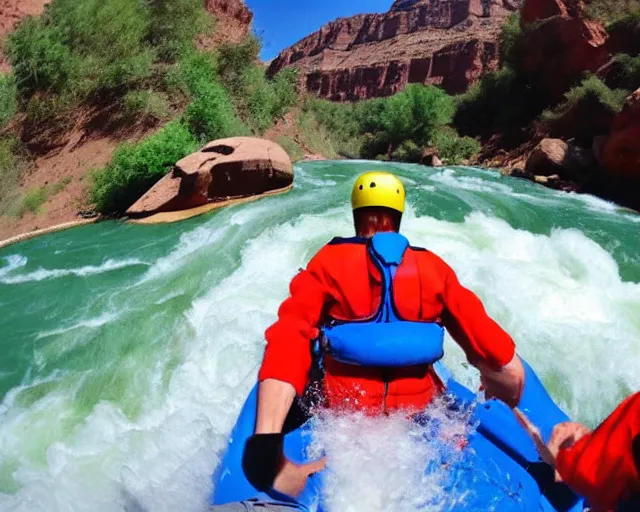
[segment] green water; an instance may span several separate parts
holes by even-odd
[[[252,387],[262,354],[264,329],[274,320],[279,303],[286,297],[289,280],[330,237],[352,235],[348,197],[356,173],[382,167],[377,163],[317,162],[298,165],[293,192],[171,225],[140,226],[111,222],[82,227],[0,249],[0,510],[201,510],[211,488],[209,477],[248,390]],[[413,244],[425,246],[444,257],[457,272],[462,282],[480,296],[490,314],[513,335],[521,354],[534,366],[560,405],[574,417],[593,426],[625,395],[640,388],[640,216],[590,196],[567,195],[491,172],[463,168],[433,169],[408,165],[391,165],[407,185],[409,207],[402,228]],[[453,341],[447,340],[446,362],[465,384],[477,386],[477,376]]]

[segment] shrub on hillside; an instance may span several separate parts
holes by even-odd
[[[588,99],[593,99],[614,114],[620,112],[627,96],[630,91],[622,90],[612,90],[606,85],[596,76],[590,76],[579,85],[569,90],[565,95],[565,100],[560,104],[551,110],[546,110],[542,115],[543,120],[549,122],[555,121],[579,103]]]
[[[586,12],[589,17],[610,24],[614,24],[629,17],[629,15],[640,11],[640,0],[590,0],[587,4]]]
[[[283,70],[271,80],[266,77],[265,70],[259,63],[258,57],[260,49],[260,42],[255,36],[250,35],[239,45],[223,44],[218,51],[218,64],[219,80],[227,90],[241,120],[249,126],[254,133],[262,134],[291,109],[298,99],[297,80],[297,72],[291,69]]]
[[[401,143],[395,150],[391,155],[391,159],[395,161],[414,163],[418,163],[421,161],[423,153],[423,148],[418,146],[414,142],[410,140],[406,140]]]
[[[260,47],[260,42],[255,36],[251,34],[240,44],[234,44],[228,43],[222,44],[218,50],[219,72],[220,80],[233,97],[244,94],[245,87],[245,75],[248,69],[255,66],[258,62]]]
[[[211,17],[206,13],[203,0],[148,0],[151,19],[148,37],[150,43],[156,50],[159,57],[166,61],[173,61],[185,52],[191,49],[193,40],[196,35],[207,32],[211,29]]]
[[[515,144],[519,143],[518,136],[518,131],[538,116],[546,104],[545,95],[527,80],[508,67],[495,72],[487,73],[465,93],[456,98],[457,108],[453,123],[461,134],[477,137],[487,138],[494,134],[502,134],[506,142],[513,138]]]
[[[383,108],[379,111],[378,125],[380,131],[392,147],[396,147],[405,140],[412,140],[418,145],[426,145],[433,134],[436,127],[445,125],[451,122],[455,109],[453,99],[442,90],[436,87],[416,84],[410,84],[401,92],[385,100]]]
[[[365,102],[356,109],[357,117],[361,132],[372,134],[363,145],[362,156],[369,158],[375,158],[382,153],[390,155],[405,141],[411,141],[420,148],[428,144],[437,127],[445,125],[451,121],[455,108],[453,99],[442,90],[432,86],[425,86],[417,84],[410,84],[402,92],[388,98]]]
[[[299,77],[297,68],[287,68],[279,72],[272,80],[272,84],[275,95],[275,103],[272,110],[273,117],[277,119],[283,116],[299,102],[299,93],[298,84]]]
[[[293,162],[303,159],[304,153],[302,149],[295,141],[288,137],[281,136],[277,138],[277,142],[287,153]]]
[[[17,139],[9,137],[0,138],[0,215],[7,214],[16,196],[16,191],[20,181],[21,176],[26,166],[26,161]]]
[[[16,97],[17,91],[14,77],[10,74],[0,74],[0,129],[2,129],[7,122],[15,115],[17,104]]]
[[[25,19],[7,41],[7,53],[15,71],[19,93],[27,101],[38,91],[55,97],[59,109],[90,99],[106,98],[122,98],[128,91],[143,87],[161,88],[166,67],[153,65],[160,62],[172,62],[193,46],[193,38],[210,25],[210,17],[206,12],[201,0],[57,0],[50,4],[41,17]]]
[[[51,6],[49,19],[65,34],[65,41],[76,58],[76,65],[73,71],[73,80],[69,85],[72,93],[80,98],[103,90],[120,89],[150,76],[150,68],[154,55],[145,43],[150,25],[150,14],[145,3],[122,0],[57,0]]]
[[[134,90],[127,93],[123,99],[123,112],[125,116],[131,120],[141,120],[151,123],[164,120],[168,118],[170,114],[170,107],[167,95],[162,93],[151,90],[138,91]]]
[[[517,69],[523,45],[523,33],[520,24],[520,19],[518,14],[510,14],[502,26],[500,32],[499,40],[500,60],[500,67],[509,66],[513,69]]]
[[[43,18],[29,18],[25,19],[11,35],[6,44],[6,52],[11,63],[16,79],[18,91],[22,97],[28,99],[38,90],[50,91],[58,93],[63,91],[72,72],[75,64],[69,48],[65,45],[63,31],[49,23]]]
[[[470,137],[460,137],[456,131],[450,127],[442,127],[436,131],[432,140],[432,144],[436,146],[438,150],[438,154],[440,158],[444,163],[452,165],[458,164],[464,160],[468,160],[479,153],[481,149],[480,143],[476,140]]]
[[[640,87],[640,55],[636,57],[632,57],[626,54],[618,54],[615,58],[616,63],[619,67],[619,71],[618,76],[615,77],[616,86],[619,88],[634,91]]]
[[[358,104],[340,103],[336,103],[321,99],[309,97],[303,105],[304,112],[311,112],[317,121],[322,125],[331,133],[342,138],[349,138],[359,136],[364,130],[356,110],[361,109],[366,102],[362,102]]]
[[[206,142],[223,137],[247,134],[247,130],[237,118],[228,93],[218,80],[217,68],[218,64],[213,55],[203,52],[190,52],[181,59],[179,67],[180,78],[187,93],[192,99],[184,114],[184,118],[192,134],[201,142]]]
[[[202,84],[198,89],[198,93],[185,111],[184,118],[191,132],[200,142],[204,142],[230,136],[247,134],[247,130],[236,117],[233,106],[225,89],[217,82],[213,81],[206,85]]]
[[[122,144],[115,152],[110,163],[103,169],[94,175],[91,198],[98,211],[105,214],[122,214],[130,206],[173,166],[177,161],[196,150],[198,145],[195,139],[186,126],[178,122],[171,122],[159,131],[137,144]]]

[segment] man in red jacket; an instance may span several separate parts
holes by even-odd
[[[259,375],[258,411],[254,435],[247,441],[243,461],[246,476],[254,487],[262,491],[272,488],[294,497],[304,488],[307,477],[323,467],[324,461],[299,466],[288,461],[282,454],[283,424],[296,396],[301,397],[309,383],[313,360],[310,341],[317,338],[322,328],[333,323],[369,320],[382,308],[383,284],[382,271],[371,256],[370,241],[377,233],[398,232],[405,203],[405,191],[399,179],[388,172],[371,172],[358,177],[353,189],[352,198],[356,238],[335,239],[321,249],[291,283],[290,296],[280,307],[277,321],[266,332],[267,345]],[[410,322],[443,325],[465,352],[469,362],[479,369],[488,396],[495,396],[514,408],[518,403],[524,382],[524,371],[511,337],[489,317],[477,296],[461,285],[454,271],[434,253],[418,247],[407,247],[393,276],[390,290],[395,316]],[[350,408],[380,415],[393,410],[420,411],[444,389],[431,364],[421,364],[391,369],[344,364],[327,355],[323,362],[324,375],[322,385],[324,404],[332,408]]]
[[[556,479],[565,483],[575,491],[586,498],[594,510],[614,510],[623,505],[624,510],[635,511],[640,510],[640,392],[626,399],[594,432],[577,423],[569,422],[556,425],[547,446],[542,442],[538,431],[521,413],[517,412],[518,417],[532,436],[544,461],[556,468]]]

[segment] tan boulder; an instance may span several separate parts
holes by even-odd
[[[594,165],[593,157],[590,151],[584,149],[578,146],[570,145],[559,139],[543,139],[530,154],[527,160],[526,167],[527,172],[534,175],[551,177],[552,175],[557,174],[559,180],[571,180],[580,182],[585,179]]]
[[[558,168],[563,166],[566,160],[568,152],[568,147],[567,143],[559,139],[543,139],[537,147],[532,151],[527,160],[526,165],[526,170],[537,175],[546,176],[554,174]]]
[[[127,214],[132,217],[144,217],[162,212],[174,212],[201,207],[212,204],[232,204],[234,200],[243,200],[247,198],[287,190],[292,186],[293,178],[292,162],[287,154],[278,144],[264,139],[245,137],[235,137],[210,142],[199,151],[188,156],[177,162],[174,168],[151,188],[146,194],[127,210]]]

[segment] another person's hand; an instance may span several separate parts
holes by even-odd
[[[558,454],[560,449],[569,448],[578,442],[581,438],[590,433],[589,429],[583,425],[573,422],[567,422],[556,425],[547,446],[549,455],[549,460],[544,460],[555,467]]]
[[[539,430],[520,410],[516,409],[514,411],[518,420],[532,438],[535,444],[540,456],[543,461],[555,468],[559,451],[562,449],[569,448],[590,432],[588,428],[580,424],[573,422],[567,422],[556,425],[553,431],[548,443],[544,443]],[[556,481],[562,481],[561,477],[556,471]]]
[[[307,479],[313,474],[326,468],[326,458],[310,463],[302,465],[295,464],[283,457],[283,461],[280,469],[272,487],[277,491],[286,495],[296,498],[302,493],[307,483]]]

